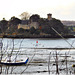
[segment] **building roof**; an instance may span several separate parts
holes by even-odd
[[[23,25],[28,25],[29,21],[30,20],[22,20],[21,23]]]

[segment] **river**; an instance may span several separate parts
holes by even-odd
[[[24,59],[25,57],[29,57],[29,61],[27,65],[19,66],[12,66],[8,67],[8,75],[9,74],[19,74],[34,75],[47,75],[47,74],[49,75],[49,73],[52,75],[54,74],[55,75],[56,71],[56,66],[53,64],[57,64],[55,62],[56,51],[57,52],[59,59],[57,60],[61,60],[59,63],[59,69],[62,69],[60,68],[64,69],[66,68],[65,61],[63,64],[61,61],[65,59],[64,55],[65,57],[65,55],[69,56],[67,58],[69,61],[67,62],[68,64],[67,63],[68,68],[68,72],[69,74],[67,75],[75,74],[73,73],[74,69],[73,71],[74,68],[72,68],[72,64],[73,66],[75,59],[75,55],[74,57],[75,53],[74,49],[75,47],[75,38],[61,39],[48,39],[44,38],[36,39],[10,39],[6,38],[2,39],[1,37],[0,41],[1,39],[3,43],[3,50],[2,48],[3,57],[3,59],[6,55],[11,53],[11,52],[14,44],[14,49],[12,53],[13,54],[11,55],[15,57],[17,53],[17,59],[22,58]],[[3,66],[2,73],[2,74],[6,74],[7,72],[6,73],[7,67],[5,66]],[[66,70],[62,70],[64,71],[59,71],[61,75],[62,74],[66,74]],[[50,61],[50,65],[49,63]],[[50,73],[49,71],[50,69]]]
[[[38,48],[70,48],[71,47],[71,45],[69,45],[66,41],[68,41],[71,44],[73,43],[74,48],[75,47],[75,43],[74,43],[75,39],[74,38],[69,38],[64,40],[64,39],[46,39],[46,38],[45,39],[43,38],[43,39],[14,39],[14,42],[16,45],[15,47],[17,47],[18,49],[19,45],[21,43],[21,47],[28,47],[28,48],[31,48],[31,47],[34,48],[36,44],[36,41],[38,41]],[[7,44],[10,44],[12,42],[12,39],[7,39],[6,37],[5,39],[2,40],[3,41],[3,45],[7,45]],[[65,41],[65,40],[67,40]],[[21,43],[22,42],[22,43]]]

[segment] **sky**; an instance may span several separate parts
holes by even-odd
[[[75,0],[0,0],[0,19],[1,21],[4,17],[7,21],[8,20],[13,16],[20,18],[20,16],[19,15],[24,12],[28,12],[30,15],[34,14],[38,14],[41,16],[39,17],[46,18],[47,18],[47,14],[50,13],[52,14],[52,17],[60,20],[69,20],[74,21],[75,19]]]

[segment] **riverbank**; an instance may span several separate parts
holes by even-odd
[[[27,36],[25,35],[4,35],[2,36],[1,34],[0,38],[61,38],[61,36],[56,35],[58,36],[56,36],[44,35],[31,35]],[[73,35],[68,35],[66,36],[62,36],[62,37],[67,38],[75,38],[75,36]]]
[[[53,51],[49,49],[50,50],[44,49],[46,50],[41,49],[43,50],[39,49],[40,50],[34,49],[21,49],[21,51],[17,58],[18,59],[24,58],[23,59],[27,56],[28,58],[29,56],[29,61],[31,61],[27,64],[29,65],[16,66],[10,66],[8,72],[8,74],[10,74],[11,70],[13,75],[14,74],[18,74],[33,75],[44,75],[42,74],[47,75],[50,73],[52,75],[56,75],[56,61],[55,63],[56,55],[56,51],[55,50]],[[70,49],[72,50],[67,49],[69,50],[66,49],[65,51],[63,50],[61,51],[57,50],[58,54],[58,61],[59,65],[58,63],[59,68],[58,66],[59,75],[62,75],[63,73],[67,75],[71,75],[73,74],[70,74],[70,72],[74,74],[74,71],[72,65],[73,65],[75,61],[75,56],[74,58],[75,52],[75,50]],[[64,58],[65,58],[65,53],[69,53],[67,55],[67,64],[68,74],[67,74],[66,70],[67,72],[66,67],[66,63],[65,65],[66,62]],[[17,52],[18,52],[18,49],[13,51],[13,56],[15,57]],[[2,70],[3,73],[1,74],[5,74],[5,72],[6,66],[4,66],[2,67],[3,71]],[[14,67],[15,67],[15,69],[13,68],[13,71],[12,70],[12,67]],[[9,49],[9,54],[11,52]],[[5,52],[4,55],[5,57]],[[50,56],[50,61],[49,59]]]

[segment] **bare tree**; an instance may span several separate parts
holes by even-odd
[[[27,12],[23,12],[20,16],[22,20],[26,20],[30,18],[30,14]]]

